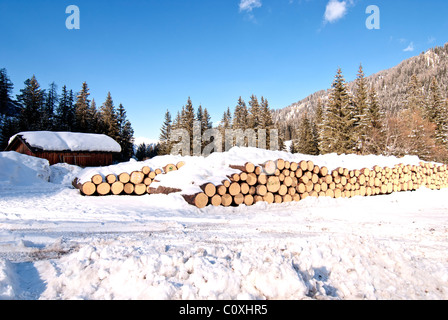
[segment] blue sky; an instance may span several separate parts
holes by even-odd
[[[252,94],[267,98],[272,109],[283,108],[319,90],[330,86],[337,69],[341,67],[347,81],[353,80],[361,62],[367,75],[389,68],[432,47],[448,43],[448,1],[442,0],[248,0],[109,0],[99,1],[69,0],[0,0],[0,29],[2,33],[0,52],[0,68],[6,68],[15,86],[15,95],[23,86],[23,82],[34,74],[44,89],[53,81],[61,88],[64,84],[75,91],[80,90],[82,82],[86,81],[98,105],[102,105],[109,90],[116,106],[120,103],[124,105],[137,137],[158,138],[165,110],[169,109],[174,116],[190,96],[195,107],[200,104],[208,109],[215,124],[229,106],[232,111],[240,95],[247,101]],[[376,5],[380,11],[380,29],[370,30],[366,27],[366,7]],[[70,15],[65,12],[68,5],[76,5],[80,12],[80,29],[66,29],[66,20]]]

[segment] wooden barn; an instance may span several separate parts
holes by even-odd
[[[112,164],[114,155],[121,152],[121,147],[114,139],[102,134],[93,134],[66,132],[34,131],[22,132],[15,135],[11,138],[5,151],[12,151],[40,158],[47,159],[51,165],[58,163],[65,163],[75,165],[82,167],[105,166]]]

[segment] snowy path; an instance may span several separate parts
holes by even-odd
[[[308,199],[299,203],[272,205],[261,203],[253,207],[196,209],[185,205],[177,195],[163,196],[84,198],[75,190],[58,186],[49,193],[47,189],[40,193],[36,191],[29,196],[8,194],[5,190],[0,203],[0,261],[6,261],[0,267],[9,277],[0,278],[0,297],[16,299],[237,299],[241,298],[260,299],[446,299],[448,295],[448,204],[444,200],[448,195],[448,190],[436,191],[423,190],[380,197],[344,199]]]

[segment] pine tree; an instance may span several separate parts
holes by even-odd
[[[191,138],[192,138],[193,134],[193,126],[195,119],[195,113],[193,105],[191,100],[189,96],[187,102],[185,106],[182,122],[183,122],[183,128],[185,128],[188,132]]]
[[[39,84],[34,74],[31,79],[27,79],[25,82],[25,88],[19,91],[22,93],[16,97],[21,106],[21,113],[19,117],[19,123],[20,131],[26,131],[41,130],[42,111],[45,101],[45,91],[41,89]]]
[[[367,132],[363,153],[364,154],[380,154],[384,151],[385,147],[385,132],[384,128],[383,123],[387,121],[380,107],[375,89],[371,87],[369,94],[368,106],[365,113],[365,120]]]
[[[233,119],[233,129],[247,129],[249,126],[248,120],[249,116],[249,113],[246,105],[244,101],[240,96],[238,100],[237,106],[235,108]]]
[[[257,97],[253,94],[250,99],[251,99],[249,103],[250,106],[249,111],[249,119],[248,128],[255,129],[259,129],[261,124],[261,113],[259,103]]]
[[[130,122],[127,118],[125,109],[121,103],[117,110],[117,125],[119,129],[119,133],[117,141],[121,147],[121,152],[118,158],[119,161],[127,161],[133,156],[134,131]]]
[[[7,146],[9,142],[9,139],[15,134],[19,132],[18,130],[19,126],[19,120],[15,117],[11,117],[3,115],[0,114],[0,151],[4,150]]]
[[[414,111],[410,109],[405,109],[400,112],[400,120],[402,123],[404,144],[404,155],[416,155],[421,159],[427,161],[434,161],[434,158],[436,149],[436,145],[434,137],[435,125],[424,118],[423,111],[419,109]]]
[[[320,155],[322,151],[322,132],[324,128],[323,122],[324,112],[323,114],[324,110],[323,104],[321,99],[319,97],[317,104],[314,119],[316,136],[319,152]]]
[[[268,100],[266,99],[262,96],[261,98],[260,113],[260,124],[259,128],[261,129],[265,129],[266,131],[266,148],[269,148],[271,141],[271,139],[270,130],[275,129],[279,129],[279,128],[275,126],[272,118],[272,114],[270,109]]]
[[[185,129],[188,133],[190,138],[190,151],[192,155],[193,153],[193,148],[194,144],[193,137],[194,139],[193,132],[193,128],[195,120],[196,120],[194,108],[191,100],[189,96],[188,98],[187,103],[182,109],[181,114],[181,128]]]
[[[201,138],[205,132],[210,129],[212,129],[212,125],[210,113],[209,115],[207,108],[204,108],[203,114],[201,120],[200,119],[201,134]],[[204,149],[208,144],[209,142],[206,140],[201,140],[201,151],[202,153]]]
[[[56,125],[55,126],[57,131],[72,131],[73,129],[75,118],[75,109],[73,103],[73,94],[72,90],[68,91],[65,85],[62,88],[61,97],[60,95],[59,103],[56,109],[55,118]]]
[[[335,77],[329,99],[329,103],[324,116],[324,129],[322,132],[322,153],[336,153],[340,154],[353,152],[355,143],[353,135],[354,122],[356,121],[353,108],[349,94],[346,87],[346,83],[340,68],[339,68]]]
[[[113,101],[113,100],[109,91],[105,101],[101,107],[99,113],[99,119],[101,131],[100,132],[105,134],[114,139],[117,140],[119,135],[119,131],[117,119],[117,115]]]
[[[140,143],[142,144],[139,144],[135,153],[135,156],[138,161],[144,161],[148,156],[148,151],[150,146],[145,143]]]
[[[369,121],[367,113],[369,112],[368,107],[368,97],[367,84],[363,70],[362,65],[360,65],[356,81],[355,82],[356,87],[355,92],[354,100],[355,114],[353,135],[354,139],[357,143],[355,148],[358,153],[364,154],[366,146],[365,145],[368,138],[369,130]]]
[[[312,155],[318,155],[319,153],[317,137],[313,131],[313,126],[307,113],[305,113],[302,118],[300,122],[299,127],[297,130],[297,139],[293,141],[292,145],[293,147],[293,153],[298,153]]]
[[[424,102],[423,87],[415,74],[413,74],[410,80],[407,88],[406,97],[406,102],[404,108],[413,111],[418,111],[416,110],[423,111],[424,109]]]
[[[431,83],[430,87],[428,100],[426,106],[426,119],[435,124],[436,127],[435,132],[435,138],[437,145],[442,146],[446,148],[448,147],[448,121],[447,117],[448,115],[445,102],[440,91],[439,85],[435,77],[434,77]]]
[[[206,130],[211,129],[212,129],[213,125],[212,120],[211,122],[211,117],[207,109],[208,108],[205,108],[203,114],[203,116],[201,122],[201,131],[203,134]]]
[[[14,87],[7,74],[7,72],[5,68],[1,68],[3,69],[0,69],[0,115],[3,114],[7,114],[8,112],[8,106],[10,103],[12,99],[11,100],[11,95]]]
[[[232,114],[229,107],[228,107],[226,112],[226,116],[228,120],[229,124],[229,128],[233,127],[232,126],[233,119],[232,118]]]
[[[261,100],[260,112],[261,116],[260,127],[263,129],[269,129],[273,128],[274,125],[271,111],[269,107],[269,103],[267,99],[265,99],[262,95]]]
[[[88,127],[87,132],[92,133],[102,134],[106,134],[107,135],[108,134],[103,131],[103,123],[101,118],[101,114],[96,105],[95,99],[92,99],[90,105],[88,109]]]
[[[18,132],[19,125],[16,113],[11,114],[9,108],[12,102],[11,93],[12,95],[13,85],[9,78],[7,74],[6,69],[2,68],[4,69],[0,69],[0,151],[4,150],[8,144],[9,138]]]
[[[180,111],[178,111],[174,120],[173,119],[172,130],[174,130],[181,129],[182,121],[182,116]]]
[[[160,142],[159,153],[159,155],[166,155],[170,154],[171,149],[171,145],[170,138],[172,126],[172,121],[170,113],[168,109],[165,114],[165,118],[162,126],[159,138]]]
[[[202,123],[203,119],[203,112],[202,105],[199,105],[198,108],[196,116],[196,120]],[[203,132],[202,130],[200,131]],[[202,129],[202,125],[201,128]]]
[[[50,130],[50,131],[55,129],[55,111],[57,103],[59,98],[57,92],[57,85],[53,82],[52,82],[46,95],[45,103],[42,110],[41,125],[42,130]]]
[[[222,150],[225,150],[225,133],[226,129],[231,129],[232,127],[232,117],[229,106],[227,109],[228,110],[224,112],[222,118],[218,127],[218,129],[220,132],[222,139]]]
[[[86,82],[82,83],[82,88],[77,97],[77,100],[75,106],[76,121],[75,130],[81,132],[90,132],[91,128],[89,127],[92,122],[92,114],[90,108],[89,89]]]

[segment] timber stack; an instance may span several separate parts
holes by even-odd
[[[410,191],[416,190],[423,186],[432,189],[448,188],[448,166],[422,162],[418,165],[410,165],[398,164],[391,168],[377,166],[355,170],[339,167],[330,172],[326,166],[320,167],[309,161],[291,162],[281,159],[274,161],[270,160],[262,164],[256,165],[249,162],[244,165],[234,165],[229,167],[241,171],[231,175],[219,185],[208,183],[201,186],[202,192],[192,195],[183,195],[184,199],[190,204],[202,209],[208,205],[217,206],[238,206],[244,204],[249,206],[258,202],[277,203],[299,201],[309,197],[349,198],[356,196],[372,196],[389,194],[393,192]]]
[[[156,176],[180,169],[185,163],[182,161],[175,164],[169,164],[161,168],[153,169],[147,166],[143,166],[141,170],[130,172],[123,172],[117,175],[115,174],[109,174],[104,177],[100,174],[95,174],[89,181],[81,183],[77,177],[72,183],[75,188],[79,189],[81,194],[87,196],[125,195],[138,195],[162,193],[166,194],[180,191],[180,189],[167,188],[161,187],[155,188],[151,187],[152,182],[157,182]]]
[[[203,208],[207,206],[221,206],[226,207],[243,205],[250,206],[259,202],[278,203],[297,201],[312,197],[350,198],[356,196],[373,196],[389,194],[394,192],[413,191],[423,187],[436,190],[448,187],[448,166],[422,162],[417,165],[410,165],[398,164],[393,167],[381,167],[377,165],[372,168],[367,168],[352,170],[340,167],[331,171],[325,166],[320,167],[311,161],[292,162],[281,159],[277,159],[258,164],[248,162],[243,165],[230,165],[234,173],[226,177],[218,184],[208,182],[199,186],[197,194],[183,194],[181,189],[159,186],[155,188],[150,185],[154,182],[158,182],[156,177],[161,174],[166,174],[182,167],[185,163],[170,164],[162,168],[154,170],[148,167],[144,167],[139,171],[103,176],[99,174],[94,175],[90,180],[81,184],[78,179],[73,180],[73,185],[80,190],[81,194],[88,196],[123,195],[166,194],[180,192],[186,202],[198,208]]]

